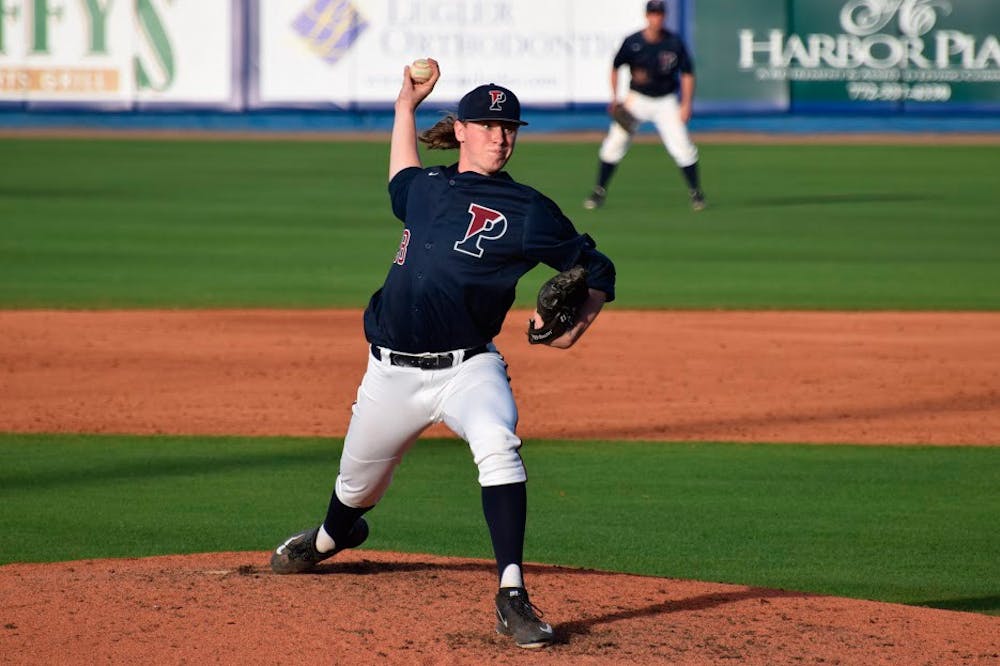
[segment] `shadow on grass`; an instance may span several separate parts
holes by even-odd
[[[1000,595],[993,595],[991,596],[973,597],[956,599],[936,600],[915,602],[910,605],[947,610],[982,613],[992,615],[1000,615]]]
[[[29,200],[43,202],[65,199],[91,199],[106,198],[110,195],[117,196],[121,193],[117,190],[105,188],[97,188],[86,186],[75,187],[69,186],[46,186],[23,184],[13,187],[0,184],[0,200]]]
[[[740,428],[804,424],[815,425],[840,421],[846,419],[897,417],[914,414],[943,413],[958,411],[973,412],[987,412],[1000,408],[1000,396],[994,392],[971,394],[962,392],[953,395],[893,404],[872,404],[866,407],[852,406],[848,408],[838,406],[810,411],[799,410],[788,414],[772,413],[720,419],[673,420],[651,414],[644,422],[633,427],[615,427],[613,431],[593,427],[576,432],[568,428],[564,436],[568,438],[599,438],[618,439],[623,437],[674,440],[703,439],[710,440],[716,437],[719,428]]]
[[[803,205],[834,205],[868,203],[901,203],[927,201],[935,200],[937,197],[918,195],[894,193],[842,193],[834,194],[795,195],[744,199],[743,204],[748,207],[798,206]]]
[[[339,444],[330,444],[329,449],[318,448],[299,451],[286,451],[248,452],[235,456],[229,452],[214,456],[209,453],[202,455],[179,455],[159,458],[135,458],[99,463],[90,468],[62,469],[26,474],[0,474],[0,487],[8,490],[56,488],[97,485],[118,481],[149,480],[174,477],[184,478],[209,472],[213,474],[237,470],[262,469],[274,470],[299,467],[307,463],[328,465],[335,471],[341,448]]]

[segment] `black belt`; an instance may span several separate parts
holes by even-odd
[[[450,368],[456,363],[455,354],[451,352],[432,354],[422,354],[418,355],[395,352],[390,352],[390,363],[395,366],[418,368],[426,370],[437,370]],[[479,354],[489,351],[486,345],[476,347],[464,350],[461,360],[467,360]],[[382,360],[381,347],[371,344],[371,353],[378,360]]]

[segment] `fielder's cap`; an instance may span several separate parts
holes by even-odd
[[[459,102],[458,111],[458,120],[463,122],[470,121],[494,120],[514,123],[520,125],[527,125],[520,118],[520,102],[512,90],[490,83],[479,86],[466,94]]]
[[[662,0],[651,0],[646,3],[646,13],[656,13],[665,14],[666,12],[665,2]]]

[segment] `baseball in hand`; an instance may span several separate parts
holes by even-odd
[[[431,66],[427,59],[420,58],[414,61],[410,66],[410,77],[413,82],[418,84],[426,82],[431,78],[432,72]]]

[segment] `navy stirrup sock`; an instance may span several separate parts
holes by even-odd
[[[618,164],[614,164],[601,161],[600,164],[597,185],[602,188],[606,189],[609,182]]]
[[[694,164],[681,168],[690,190],[696,190],[700,189],[700,185],[698,171],[698,165],[696,161]]]
[[[523,549],[526,519],[526,482],[482,488],[482,501],[484,514],[490,533],[498,569],[498,576],[502,576],[505,568],[510,564],[521,565],[523,558]]]
[[[356,508],[347,506],[340,501],[335,492],[332,492],[327,514],[323,526],[327,533],[338,543],[349,533],[358,519],[373,507]]]

